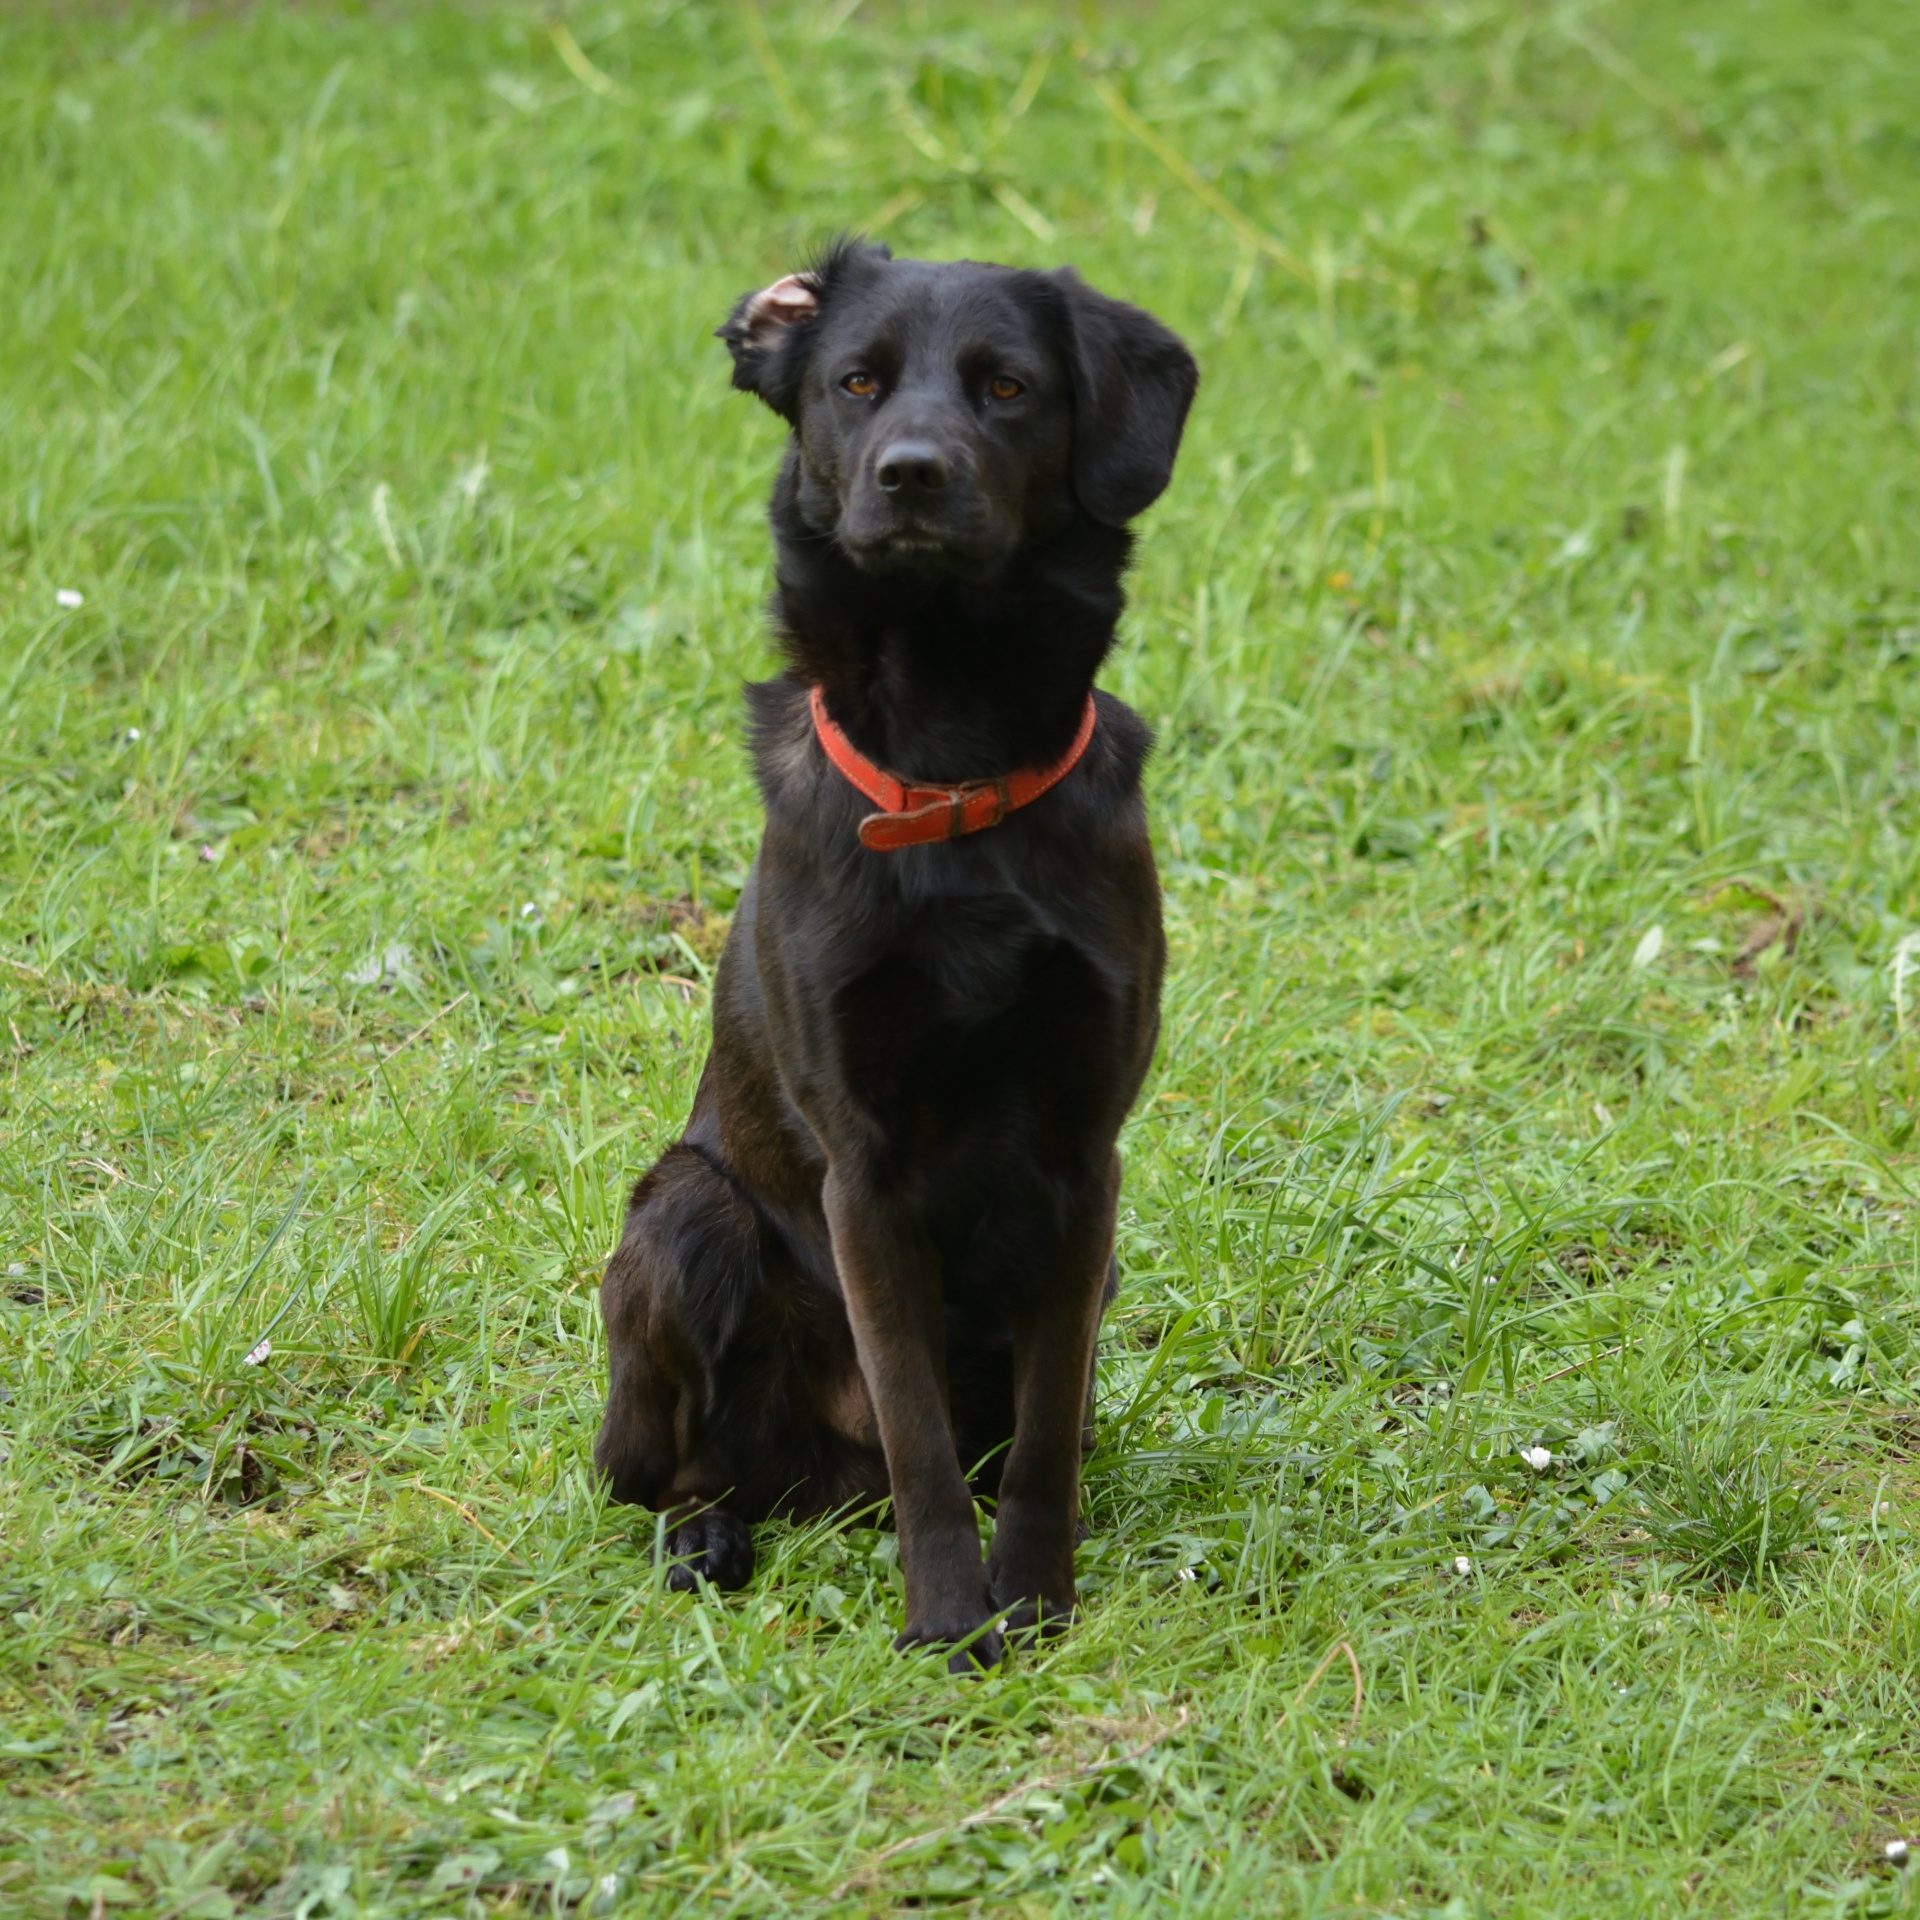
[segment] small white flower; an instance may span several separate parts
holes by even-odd
[[[243,1364],[248,1367],[256,1367],[262,1364],[272,1355],[273,1349],[270,1338],[262,1338],[244,1357]]]
[[[70,588],[61,588],[56,591],[55,597],[57,605],[64,609],[75,610],[84,605],[84,596],[80,591]]]
[[[1197,1579],[1194,1569],[1190,1567],[1181,1567],[1178,1571],[1178,1579],[1183,1582],[1193,1582]]]
[[[1552,1464],[1554,1455],[1544,1446],[1537,1445],[1522,1450],[1522,1458],[1535,1472],[1545,1472]]]
[[[604,1899],[613,1899],[620,1891],[620,1875],[614,1871],[601,1876],[597,1883],[597,1893]]]
[[[1473,1564],[1469,1556],[1461,1555],[1455,1558],[1453,1564],[1453,1570],[1455,1574],[1463,1578],[1471,1576],[1473,1572]]]
[[[538,913],[537,903],[530,901],[523,904],[520,910],[520,916],[523,920],[534,917]]]
[[[129,743],[136,743],[142,738],[141,731],[138,727],[130,727],[125,731],[124,740]]]
[[[1903,1868],[1908,1864],[1910,1850],[1908,1841],[1901,1839],[1891,1839],[1884,1844],[1883,1852],[1888,1863],[1898,1868]]]

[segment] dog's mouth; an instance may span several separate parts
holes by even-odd
[[[842,538],[841,545],[860,571],[879,576],[914,574],[962,577],[996,565],[1000,556],[967,544],[921,532],[895,532],[856,542]]]
[[[1006,557],[1006,540],[984,515],[968,514],[963,517],[887,516],[875,525],[873,517],[851,513],[842,516],[837,540],[858,567],[875,575],[914,572],[961,574],[997,568]]]

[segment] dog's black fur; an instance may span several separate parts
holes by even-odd
[[[955,1665],[999,1658],[998,1613],[1011,1631],[1063,1626],[1074,1604],[1073,1557],[1097,1318],[1112,1293],[1118,1133],[1154,1048],[1165,943],[1139,780],[1150,734],[1128,707],[1102,693],[1091,747],[1061,784],[996,827],[956,841],[876,853],[856,838],[868,802],[828,762],[810,727],[809,686],[868,758],[917,781],[958,782],[1054,762],[1069,746],[1122,608],[1129,521],[1165,488],[1198,375],[1187,349],[1152,317],[1058,273],[892,260],[883,248],[843,242],[810,269],[740,301],[724,328],[738,386],[766,400],[794,429],[771,503],[778,583],[774,609],[790,671],[748,691],[767,826],[715,979],[712,1047],[685,1134],[640,1182],[602,1290],[612,1383],[595,1457],[615,1497],[668,1513],[674,1584],[740,1585],[752,1571],[751,1521],[892,1496],[907,1590],[903,1644],[947,1645]],[[983,1568],[972,1493],[997,1500],[994,1546]]]

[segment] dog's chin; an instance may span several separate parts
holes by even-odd
[[[999,543],[965,539],[925,529],[914,528],[890,530],[867,537],[853,537],[843,528],[838,543],[859,571],[875,578],[896,581],[923,579],[933,582],[975,581],[990,580],[1001,572],[1009,555]]]

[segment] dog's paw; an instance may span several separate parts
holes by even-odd
[[[997,1628],[986,1624],[972,1629],[944,1624],[920,1625],[910,1624],[893,1642],[894,1651],[947,1650],[947,1671],[958,1676],[975,1674],[1000,1665],[1005,1651],[1003,1636]]]
[[[721,1510],[709,1510],[690,1517],[671,1528],[666,1539],[667,1587],[674,1591],[693,1591],[703,1579],[722,1591],[745,1587],[753,1572],[754,1558],[751,1530],[743,1521]]]
[[[1077,1600],[1071,1599],[1063,1603],[1034,1596],[1015,1601],[1005,1616],[1003,1628],[1007,1640],[1017,1645],[1058,1638],[1068,1630],[1078,1610]]]

